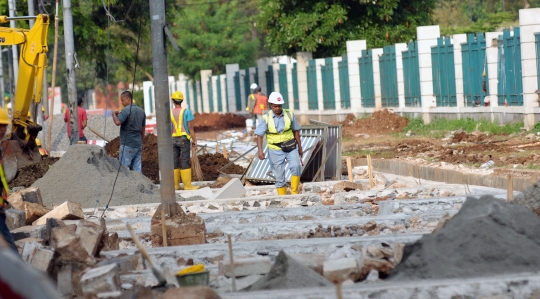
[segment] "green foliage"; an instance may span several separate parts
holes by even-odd
[[[487,132],[493,135],[507,135],[520,132],[523,126],[523,122],[501,125],[484,119],[477,121],[471,118],[461,119],[456,119],[436,118],[428,124],[424,124],[423,118],[420,117],[411,119],[408,126],[403,129],[403,133],[410,130],[421,136],[429,136],[440,137],[445,135],[449,131],[461,129],[469,133],[477,129],[483,132]]]
[[[177,70],[192,78],[198,78],[201,70],[207,69],[212,70],[214,74],[224,73],[226,64],[233,63],[240,63],[240,69],[255,65],[255,54],[260,42],[256,38],[252,38],[252,23],[239,7],[240,3],[238,0],[226,1],[228,2],[209,3],[205,2],[195,5],[196,1],[188,1],[183,10],[174,12],[174,22],[171,30],[181,51],[177,52],[169,51],[168,59],[170,68]]]
[[[450,35],[462,33],[494,32],[503,24],[509,24],[515,21],[515,16],[510,12],[498,12],[496,13],[490,13],[483,16],[476,22],[474,22],[467,26],[461,27],[448,26],[440,28],[443,35]]]
[[[430,15],[435,5],[435,0],[346,0],[342,1],[322,0],[261,0],[260,9],[257,19],[257,28],[266,33],[266,44],[274,53],[291,55],[300,51],[312,52],[315,57],[327,57],[340,55],[346,52],[346,40],[352,40],[363,39],[367,40],[368,48],[380,47],[401,42],[406,42],[416,38],[416,26],[427,25],[431,23]]]

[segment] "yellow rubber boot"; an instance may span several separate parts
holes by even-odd
[[[174,182],[175,190],[181,190],[180,183],[181,176],[180,169],[174,169]]]
[[[300,181],[300,177],[298,176],[294,176],[294,174],[291,178],[291,194],[298,194],[298,189]]]
[[[279,195],[286,195],[287,193],[287,188],[285,187],[279,187],[281,188],[277,188],[278,194]]]
[[[192,186],[191,182],[192,180],[192,172],[191,168],[187,168],[189,169],[182,169],[180,170],[181,176],[182,181],[184,185],[184,190],[196,190],[200,188],[199,186]]]

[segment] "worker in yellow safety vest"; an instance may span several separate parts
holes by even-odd
[[[1,182],[2,192],[0,199],[0,232],[1,236],[11,249],[12,249],[19,254],[13,238],[8,227],[5,222],[6,218],[5,210],[5,206],[7,203],[7,199],[9,195],[9,187],[4,173],[3,164],[3,153],[0,147],[0,178]],[[6,110],[0,108],[0,140],[4,138],[7,128],[10,124],[10,119]]]
[[[184,97],[180,91],[175,91],[172,95],[171,100],[173,101],[174,107],[171,111],[170,115],[173,127],[172,130],[173,155],[174,163],[174,173],[175,189],[180,191],[180,178],[184,186],[184,190],[194,190],[199,189],[199,186],[193,186],[191,182],[192,180],[192,171],[189,166],[191,150],[191,146],[195,147],[197,146],[197,142],[194,129],[191,121],[194,120],[194,115],[188,108],[182,108],[182,104]],[[181,166],[179,159],[181,155]]]
[[[271,109],[267,114],[263,115],[262,120],[258,125],[255,132],[257,136],[258,156],[260,160],[264,160],[265,156],[262,143],[264,135],[266,135],[269,157],[276,181],[276,187],[279,195],[286,195],[286,189],[285,166],[288,161],[288,167],[291,173],[291,194],[298,194],[298,187],[300,182],[301,168],[301,160],[303,155],[303,151],[299,132],[301,128],[296,119],[291,111],[283,109],[284,100],[282,95],[278,92],[271,92],[268,102]]]

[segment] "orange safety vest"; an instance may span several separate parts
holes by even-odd
[[[267,105],[268,97],[260,94],[255,94],[256,102],[252,113],[262,115],[264,110],[268,110]]]
[[[178,119],[177,121],[174,116],[173,110],[171,110],[171,118],[173,125],[172,137],[178,137],[185,136],[189,139],[191,139],[191,137],[187,132],[185,128],[183,119],[186,108],[181,108]]]

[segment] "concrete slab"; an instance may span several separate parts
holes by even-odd
[[[24,226],[20,228],[11,231],[11,233],[15,241],[27,238],[36,238],[43,239],[43,234],[45,227],[44,225],[40,225],[36,226]]]
[[[233,178],[224,186],[217,192],[214,198],[216,199],[235,198],[240,198],[244,196],[246,192],[245,188],[241,182],[238,178]]]
[[[195,190],[186,190],[188,191],[179,190],[175,191],[177,201],[181,201],[202,200],[209,200],[214,199],[214,195],[210,187],[204,187],[206,188],[202,188]]]
[[[26,225],[26,219],[25,212],[21,210],[11,209],[7,209],[6,211],[5,209],[6,218],[5,222],[9,230],[13,230],[22,227]]]
[[[234,260],[234,277],[241,277],[253,275],[267,274],[269,272],[272,265],[271,259],[268,257],[255,257],[251,258],[246,258]],[[219,272],[228,277],[232,277],[233,273],[231,265],[230,260],[226,260],[219,263]]]

